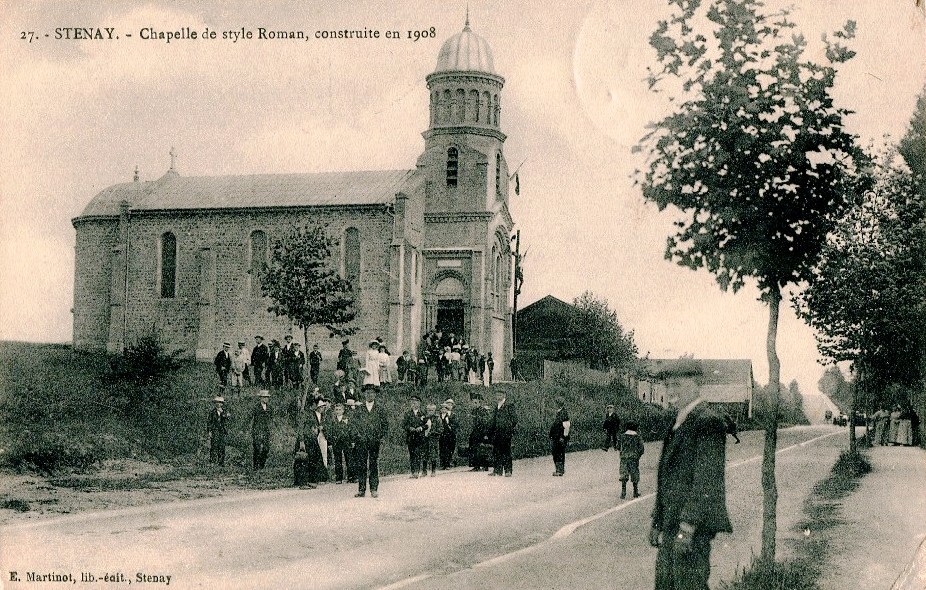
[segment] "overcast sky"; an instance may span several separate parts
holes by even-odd
[[[180,175],[208,175],[414,168],[429,118],[425,76],[433,70],[441,43],[463,28],[466,2],[95,2],[72,3],[6,0],[0,8],[0,200],[0,338],[47,342],[70,341],[75,233],[70,222],[101,188],[130,180],[136,164],[144,181],[158,178],[169,168],[169,148],[176,147]],[[721,293],[708,271],[689,271],[664,260],[663,253],[674,215],[645,203],[629,177],[641,160],[630,152],[648,124],[667,112],[665,99],[647,92],[644,68],[655,60],[646,40],[665,9],[657,0],[530,2],[469,0],[472,28],[492,46],[497,71],[506,79],[501,125],[508,138],[504,149],[511,169],[520,164],[521,196],[512,196],[511,207],[526,255],[523,305],[550,294],[568,301],[587,289],[608,299],[625,327],[634,330],[641,353],[656,357],[752,358],[757,381],[768,381],[764,349],[767,311],[751,287],[735,295]],[[794,19],[812,42],[850,19],[858,20],[857,57],[839,71],[837,100],[857,112],[847,123],[865,141],[902,136],[926,78],[923,15],[911,0],[854,3],[818,0],[798,2]],[[291,30],[372,29],[401,31],[403,39],[279,41],[160,41],[139,39],[143,26],[159,31],[256,29]],[[784,305],[778,339],[783,381],[798,379],[804,393],[814,392],[821,372],[811,331]],[[55,41],[58,27],[112,27],[121,38],[114,41]],[[407,31],[432,29],[436,38],[409,41]],[[30,30],[40,36],[32,44],[20,38]]]

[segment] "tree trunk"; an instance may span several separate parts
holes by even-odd
[[[855,415],[858,403],[860,383],[862,378],[862,370],[860,365],[856,373],[854,383],[852,390],[852,397],[850,402],[849,431],[849,451],[851,455],[857,453],[857,439],[855,425]]]
[[[777,516],[777,490],[775,469],[776,459],[778,416],[780,401],[779,387],[780,379],[780,364],[777,353],[776,343],[781,293],[776,287],[768,295],[769,313],[769,320],[767,336],[767,353],[769,369],[769,394],[762,465],[763,511],[762,540],[760,557],[761,561],[770,564],[774,562],[776,553]]]

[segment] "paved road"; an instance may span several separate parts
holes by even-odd
[[[0,577],[7,588],[65,588],[65,583],[26,584],[26,572],[70,574],[79,582],[83,571],[99,577],[108,572],[121,573],[137,587],[137,574],[171,577],[169,586],[183,588],[651,588],[655,552],[645,542],[660,444],[650,443],[641,463],[644,497],[634,501],[619,501],[617,480],[618,454],[599,450],[568,454],[566,478],[553,478],[549,457],[516,462],[514,478],[499,478],[463,471],[441,472],[438,477],[413,480],[403,477],[386,478],[381,484],[379,498],[353,498],[354,487],[329,484],[316,490],[279,490],[57,518],[0,529]],[[758,549],[761,500],[759,481],[761,433],[743,433],[743,445],[728,445],[727,498],[736,533],[719,536],[713,547],[714,577],[727,578]],[[822,478],[845,443],[842,428],[808,427],[782,431],[779,441],[780,530],[784,538],[812,484]],[[81,583],[80,588],[118,588],[129,583]],[[12,571],[24,582],[10,582]]]

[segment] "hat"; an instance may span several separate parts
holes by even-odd
[[[220,396],[216,396],[213,400],[215,402],[219,402],[223,403],[225,402],[224,397]]]
[[[226,346],[230,346],[230,343],[228,342],[223,342],[223,347]]]
[[[452,398],[448,398],[444,403],[445,405],[449,405],[454,406],[455,404],[454,400]]]
[[[373,346],[374,345],[378,346],[381,344],[380,340],[376,339],[374,339],[369,342],[369,346]]]
[[[301,344],[297,342],[295,342],[294,341],[293,346],[297,347],[301,346]]]
[[[264,337],[260,335],[257,335],[253,338],[257,339],[264,340]]]
[[[610,404],[610,403],[605,407],[609,408],[613,408],[615,407],[614,404]]]
[[[342,345],[346,345],[349,344],[349,339],[345,339],[341,341]]]
[[[292,335],[287,334],[284,338],[286,340],[291,340],[293,339]]]
[[[245,341],[238,341],[237,345],[241,346],[245,345]]]
[[[344,405],[346,406],[353,407],[356,403],[356,402],[353,398],[349,397],[345,399]]]
[[[270,394],[269,390],[260,390],[258,395],[260,396],[258,397],[265,397],[269,398],[271,394]]]
[[[356,382],[354,378],[351,377],[347,379],[346,383],[349,384],[356,384]]]
[[[344,376],[344,371],[340,369],[337,369],[335,372],[336,377],[340,378]]]
[[[421,398],[417,395],[412,395],[409,397],[409,401],[421,401]]]

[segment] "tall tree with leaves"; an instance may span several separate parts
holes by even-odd
[[[571,315],[568,328],[568,335],[565,353],[566,358],[586,362],[591,369],[608,370],[612,368],[620,370],[629,370],[634,366],[638,352],[632,331],[625,331],[618,320],[616,311],[611,309],[606,299],[598,297],[588,290],[574,300],[575,313]]]
[[[918,387],[923,377],[923,357],[926,346],[926,201],[917,178],[892,150],[881,156],[875,169],[873,189],[866,194],[862,203],[848,212],[830,235],[819,262],[814,269],[812,282],[794,299],[797,314],[815,329],[818,350],[828,362],[851,361],[854,380],[849,414],[853,415],[860,405],[869,410],[886,402],[888,386],[895,384],[910,388]],[[855,431],[849,429],[850,451],[856,448]]]
[[[759,0],[668,0],[674,15],[660,23],[650,39],[660,65],[649,73],[651,86],[657,91],[671,85],[679,95],[673,113],[654,124],[639,146],[648,156],[647,166],[636,176],[646,199],[655,202],[661,210],[674,205],[684,216],[675,222],[677,233],[668,239],[666,257],[692,269],[706,268],[715,275],[720,288],[738,290],[750,279],[754,280],[770,313],[766,342],[770,382],[778,389],[780,366],[776,348],[779,309],[784,287],[807,278],[834,220],[851,204],[855,190],[855,172],[864,158],[853,136],[844,129],[846,110],[835,106],[830,94],[838,65],[855,55],[840,43],[852,37],[856,26],[851,21],[830,40],[825,37],[826,63],[818,64],[805,57],[806,40],[794,31],[787,11],[768,15]],[[761,561],[774,562],[777,494],[775,471],[778,394],[774,394],[765,430],[762,472],[763,518]]]
[[[328,235],[324,226],[309,225],[304,227],[296,227],[282,239],[274,241],[271,258],[262,277],[262,292],[273,301],[267,310],[278,316],[286,316],[303,330],[306,346],[309,342],[308,331],[314,326],[325,326],[330,336],[351,334],[356,330],[350,324],[356,316],[354,296],[351,283],[340,277],[330,263],[334,242]]]

